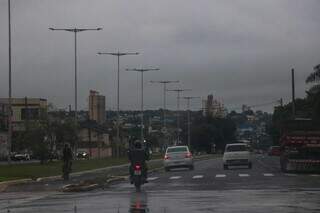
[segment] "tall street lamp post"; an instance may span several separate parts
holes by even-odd
[[[144,82],[143,77],[144,72],[151,71],[157,71],[160,69],[156,68],[139,69],[134,68],[136,69],[126,69],[126,71],[131,71],[140,72],[141,74],[141,142],[145,141],[144,140],[144,135],[143,131],[144,123],[143,119],[144,105],[144,99],[143,82]]]
[[[120,105],[120,99],[119,101],[120,94],[119,96],[120,90],[120,58],[121,56],[132,55],[136,55],[140,54],[137,52],[133,53],[127,52],[121,52],[117,51],[119,52],[98,52],[98,55],[106,55],[117,56],[117,120],[116,124],[117,134],[117,140],[116,144],[117,148],[117,156],[121,155],[120,154],[119,146],[120,140]]]
[[[187,116],[188,128],[188,140],[187,138],[188,147],[191,148],[191,127],[190,129],[191,124],[190,111],[190,100],[193,99],[200,99],[200,97],[196,97],[186,96],[187,97],[182,97],[187,100],[187,108],[188,112]]]
[[[149,81],[152,83],[158,83],[163,84],[163,128],[165,131],[166,127],[166,94],[167,90],[166,88],[167,84],[172,83],[179,83],[179,81],[176,81],[169,80],[165,81]]]
[[[180,139],[180,94],[184,91],[191,91],[191,89],[170,89],[166,91],[176,92],[177,94],[177,142],[175,143],[179,143]]]
[[[8,154],[7,159],[9,165],[11,162],[11,158],[10,153],[11,155],[12,136],[12,72],[11,49],[11,4],[10,0],[8,0],[8,36],[9,42],[8,40],[9,47],[8,45],[8,50],[9,58],[8,56],[9,61],[8,65],[9,71],[9,79],[8,105],[8,113],[7,111],[8,119],[8,127],[7,146],[7,150]]]
[[[52,28],[52,27],[48,29],[54,31],[65,31],[74,33],[74,64],[75,74],[74,78],[75,82],[75,89],[74,93],[75,98],[74,102],[75,108],[75,112],[74,117],[76,127],[77,125],[78,120],[77,122],[78,116],[77,118],[78,109],[77,102],[78,104],[77,97],[78,88],[77,75],[77,33],[85,31],[99,31],[103,29],[101,28]],[[76,152],[77,147],[77,143],[76,141],[75,150]]]

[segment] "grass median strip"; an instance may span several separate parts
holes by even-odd
[[[0,165],[0,182],[12,180],[23,179],[32,178],[30,179],[35,179],[40,177],[44,177],[61,175],[62,165],[62,161],[52,161],[54,162],[49,162],[45,164],[36,163],[24,164]],[[125,156],[120,158],[107,158],[101,159],[79,160],[73,161],[72,172],[78,172],[96,169],[124,164],[128,163],[128,160]],[[159,159],[161,155],[152,156],[152,159]]]
[[[53,162],[49,162],[45,164],[36,163],[24,164],[0,165],[0,182],[13,180],[24,179],[37,179],[37,178],[53,176],[61,175],[62,161],[55,161]],[[107,158],[101,159],[79,160],[73,161],[73,167],[72,172],[78,172],[96,169],[125,164],[128,163],[128,159],[125,157],[120,158]],[[158,161],[149,163],[149,171],[163,167],[162,166],[162,161]],[[162,155],[158,154],[152,156],[152,159],[161,159]],[[218,157],[213,155],[211,156],[196,157],[199,158],[207,159]]]
[[[44,177],[60,175],[61,174],[62,162],[60,161],[55,161],[53,162],[49,162],[45,164],[34,163],[28,164],[3,165],[0,165],[0,182],[9,180],[29,178],[35,179],[39,177]],[[72,172],[77,172],[101,168],[111,166],[124,164],[128,162],[127,158],[108,158],[104,159],[100,159],[82,160],[73,161],[73,168]]]

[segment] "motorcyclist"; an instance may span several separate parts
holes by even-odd
[[[67,143],[64,145],[62,158],[63,162],[63,166],[62,170],[63,174],[63,178],[67,180],[68,178],[69,180],[69,173],[71,172],[72,162],[73,156],[72,151],[69,144]]]
[[[135,164],[140,164],[142,167],[142,174],[144,178],[144,182],[148,183],[147,182],[147,174],[148,170],[146,162],[150,158],[148,150],[143,145],[139,140],[135,140],[132,146],[132,143],[128,151],[128,156],[130,163],[129,169],[130,175],[130,182],[133,183],[133,181],[132,179],[134,170],[133,168]]]

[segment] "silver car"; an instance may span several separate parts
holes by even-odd
[[[169,171],[171,168],[175,168],[186,167],[193,171],[194,167],[193,157],[187,146],[173,146],[167,148],[164,158],[164,165],[165,171]]]

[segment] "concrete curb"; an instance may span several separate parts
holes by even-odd
[[[18,180],[14,180],[10,181],[0,182],[0,192],[2,192],[6,190],[9,186],[19,184],[29,183],[30,182],[34,180],[30,179],[20,179]]]

